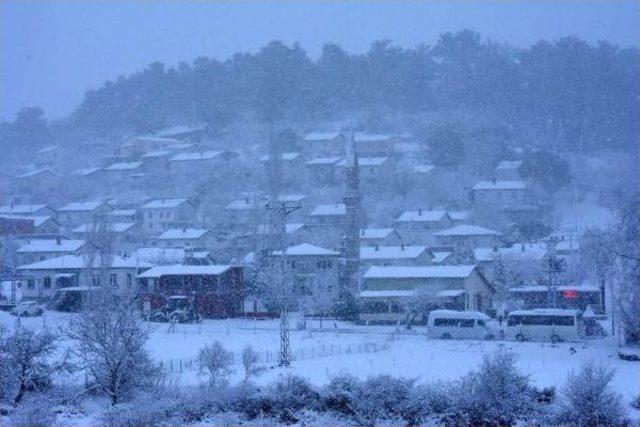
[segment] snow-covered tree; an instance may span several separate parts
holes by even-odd
[[[623,211],[622,220],[618,229],[619,238],[616,253],[619,261],[620,271],[616,295],[618,302],[617,306],[625,332],[624,337],[627,344],[640,345],[640,202],[636,199],[627,204]]]
[[[621,403],[621,397],[611,389],[611,382],[615,374],[614,370],[607,367],[589,362],[583,366],[576,372],[570,373],[562,390],[557,411],[553,417],[553,421],[559,424],[565,425],[586,426],[617,425],[623,424],[625,413]]]
[[[208,377],[209,385],[212,387],[218,387],[223,385],[226,383],[226,379],[231,372],[230,366],[232,365],[233,359],[233,353],[225,349],[220,342],[216,340],[212,344],[208,344],[199,351],[199,358],[201,366],[200,373]]]
[[[94,291],[86,301],[81,312],[71,320],[67,333],[68,337],[76,342],[75,352],[80,360],[80,367],[84,369],[97,388],[108,395],[114,406],[135,389],[152,387],[160,374],[159,370],[150,359],[144,347],[148,336],[147,330],[141,325],[136,300],[131,292],[118,293],[116,289],[104,285],[99,291]]]
[[[260,374],[264,369],[258,365],[259,358],[258,353],[254,350],[252,346],[248,346],[243,349],[242,354],[242,361],[244,372],[244,380],[248,382],[251,378]]]
[[[55,367],[51,359],[56,349],[57,336],[49,331],[35,332],[17,323],[13,334],[0,334],[0,372],[3,376],[0,380],[0,398],[10,399],[16,404],[20,402],[28,391],[41,390],[50,386]]]

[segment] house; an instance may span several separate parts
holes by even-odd
[[[434,307],[442,306],[454,309],[483,311],[490,308],[491,300],[495,290],[475,265],[449,265],[441,266],[371,266],[363,276],[363,290],[359,293],[364,305],[360,319],[364,321],[381,322],[393,322],[405,320],[407,313],[406,306],[413,300],[420,298],[424,300],[431,301]]]
[[[411,244],[433,244],[432,233],[439,230],[445,229],[453,225],[453,220],[445,210],[429,210],[417,209],[403,212],[395,221],[395,227],[398,232],[404,241]]]
[[[90,223],[80,225],[71,230],[72,236],[77,239],[89,240],[94,233],[106,233],[110,238],[115,250],[122,250],[129,249],[141,241],[141,231],[138,224],[134,222],[108,222],[97,225]]]
[[[105,214],[104,218],[107,222],[120,223],[135,223],[140,222],[140,219],[138,213],[135,209],[114,209]]]
[[[345,136],[339,132],[312,132],[305,135],[301,141],[300,146],[304,155],[309,158],[321,156],[333,156],[343,154],[346,141]]]
[[[288,243],[293,244],[299,244],[303,242],[308,236],[308,231],[306,225],[303,223],[286,223],[286,238]],[[257,236],[266,236],[270,233],[269,226],[266,224],[259,224],[257,231]],[[277,226],[275,232],[279,236],[281,236],[281,226]]]
[[[264,196],[257,194],[247,194],[243,197],[232,201],[224,207],[226,222],[231,225],[237,227],[249,227],[253,224],[258,224],[265,221],[267,219],[268,213],[266,208],[268,203],[266,198]]]
[[[28,235],[34,233],[34,223],[33,219],[27,217],[23,217],[7,215],[0,215],[0,237],[5,237],[21,235]]]
[[[357,152],[364,157],[388,156],[393,154],[395,144],[400,141],[400,138],[389,134],[372,134],[361,132],[356,132],[354,135],[354,139]]]
[[[318,205],[309,213],[307,223],[311,237],[311,241],[317,244],[333,247],[340,245],[345,230],[346,218],[346,209],[345,204],[339,203],[334,204],[322,204]]]
[[[426,176],[431,175],[435,168],[435,166],[433,165],[426,164],[423,164],[419,165],[415,165],[413,168],[413,172],[418,175],[422,176]]]
[[[162,300],[170,296],[185,296],[192,299],[199,314],[206,317],[223,318],[241,315],[245,289],[243,268],[229,265],[166,265],[154,267],[138,275],[138,281],[142,293],[150,303],[151,308],[157,308]]]
[[[104,169],[105,174],[107,177],[111,176],[120,177],[134,173],[139,173],[142,171],[142,167],[143,163],[139,161],[135,161],[131,162],[119,162],[112,164]]]
[[[170,150],[165,149],[163,150],[156,150],[148,152],[142,155],[141,159],[143,163],[143,170],[148,174],[155,175],[159,175],[166,172],[169,168],[169,159],[174,153]]]
[[[95,186],[100,184],[103,176],[103,167],[84,167],[71,172],[70,177],[77,183],[87,186]]]
[[[83,240],[69,240],[58,238],[54,239],[39,239],[29,240],[24,244],[19,247],[16,251],[17,260],[19,265],[27,264],[39,261],[45,260],[63,255],[79,255],[87,243]]]
[[[307,173],[308,181],[313,182],[320,186],[333,184],[336,180],[336,169],[338,164],[343,158],[335,156],[333,157],[317,157],[310,160],[305,163]]]
[[[213,172],[228,165],[231,161],[239,157],[238,153],[227,151],[202,151],[198,152],[186,152],[177,154],[169,159],[169,167],[172,173],[187,176],[195,176]]]
[[[155,266],[160,265],[186,264],[185,257],[186,259],[186,252],[185,248],[168,248],[153,246],[155,247],[145,247],[137,248],[134,252],[134,256],[141,261],[149,263]]]
[[[54,209],[45,204],[12,204],[10,205],[0,206],[0,214],[14,215],[21,216],[55,216],[56,213]]]
[[[496,261],[500,260],[505,262],[508,266],[512,266],[517,269],[521,280],[536,280],[542,277],[544,271],[547,267],[550,254],[550,251],[545,243],[517,243],[507,247],[502,247],[498,246],[477,248],[473,251],[475,261],[487,271],[487,276],[491,278],[491,272]]]
[[[197,124],[193,125],[179,125],[164,129],[156,133],[156,137],[177,139],[183,141],[194,143],[200,142],[206,135],[208,127],[206,124]]]
[[[303,243],[296,245],[287,247],[286,254],[288,266],[293,276],[293,296],[298,299],[298,302],[304,303],[304,299],[314,297],[319,298],[318,289],[330,292],[337,289],[338,279],[338,262],[339,252],[307,243]],[[282,255],[282,251],[273,251],[273,259],[278,260]]]
[[[393,228],[368,228],[360,230],[360,242],[362,246],[399,246],[402,242],[402,238],[398,232]]]
[[[25,229],[20,227],[21,232],[18,234],[48,235],[59,233],[59,225],[52,216],[30,216],[8,215],[4,215],[0,214],[0,235],[3,234],[3,217],[5,222],[4,226],[9,228],[4,228],[5,232],[9,232],[12,228],[15,231],[10,224],[5,221],[19,220],[23,225],[25,221],[30,223],[29,230],[32,230],[28,233],[24,233]]]
[[[59,288],[99,286],[106,281],[112,286],[131,289],[135,284],[135,279],[138,274],[151,266],[132,257],[113,256],[106,267],[98,259],[94,259],[91,266],[87,257],[76,254],[67,254],[20,266],[17,270],[20,280],[23,299],[36,299],[43,300],[51,298]]]
[[[494,180],[490,181],[480,181],[473,187],[472,196],[473,201],[478,205],[483,205],[499,209],[508,207],[525,205],[528,201],[528,196],[527,192],[528,186],[525,181],[517,180]]]
[[[454,251],[460,253],[472,250],[477,247],[492,247],[497,244],[503,233],[480,226],[467,224],[460,224],[447,229],[435,232],[433,233],[437,247],[449,247]]]
[[[167,248],[172,247],[193,248],[205,248],[209,246],[210,231],[206,229],[189,228],[183,227],[185,228],[178,228],[168,229],[160,235],[153,239],[158,242],[158,245]]]
[[[518,160],[504,160],[499,162],[499,163],[495,169],[495,175],[498,180],[512,181],[516,181],[522,179],[520,172],[521,167],[523,162]]]
[[[281,178],[284,184],[291,184],[300,180],[304,173],[305,167],[305,161],[303,156],[297,152],[285,152],[279,155],[279,160],[281,163]],[[263,167],[265,176],[269,176],[271,165],[270,155],[263,155],[259,160]]]
[[[37,168],[50,168],[55,169],[58,165],[60,161],[62,153],[60,146],[56,145],[51,145],[35,151],[34,162]]]
[[[398,246],[361,246],[360,251],[361,267],[366,268],[374,265],[385,266],[397,265],[395,266],[428,265],[432,263],[433,256],[426,246],[406,246],[402,244]]]
[[[81,202],[72,202],[58,209],[58,222],[64,226],[71,228],[87,223],[92,223],[99,219],[109,211],[112,208],[102,201],[83,201]]]
[[[143,233],[147,235],[158,235],[167,230],[179,226],[188,226],[197,222],[196,208],[187,198],[162,198],[152,200],[143,205],[141,209],[142,215],[142,223]]]

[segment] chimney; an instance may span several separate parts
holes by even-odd
[[[422,208],[419,208],[418,211],[418,216],[421,216],[422,214]]]
[[[376,252],[379,251],[379,245],[377,242],[374,247]]]
[[[523,252],[524,254],[526,247],[525,243],[521,243],[521,252]]]
[[[401,251],[404,251],[405,249],[405,245],[403,241],[401,243]]]
[[[58,236],[56,236],[56,245],[61,245],[61,238],[58,234]]]

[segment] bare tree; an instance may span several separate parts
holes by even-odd
[[[201,364],[200,374],[208,376],[209,384],[212,387],[216,387],[224,385],[227,377],[231,372],[230,367],[233,361],[233,354],[225,349],[220,342],[216,340],[211,345],[207,345],[199,351],[199,357]]]
[[[152,363],[144,347],[148,335],[146,330],[141,326],[137,310],[137,302],[130,292],[120,293],[105,285],[100,291],[95,292],[89,297],[80,313],[71,321],[67,335],[77,343],[76,353],[80,361],[80,365],[95,383],[95,387],[108,395],[113,405],[117,404],[131,389],[151,387],[160,372]]]
[[[244,380],[247,381],[253,377],[258,375],[266,368],[258,366],[258,362],[259,358],[258,353],[254,350],[252,346],[248,346],[243,349],[242,354],[242,362],[244,370]]]

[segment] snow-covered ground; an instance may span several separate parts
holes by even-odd
[[[334,375],[348,373],[363,378],[371,375],[384,374],[416,378],[420,381],[454,380],[477,367],[483,355],[504,346],[518,354],[518,365],[539,386],[561,386],[570,370],[578,368],[582,362],[591,360],[612,366],[616,371],[613,385],[623,397],[626,405],[640,393],[640,363],[620,360],[617,356],[616,338],[611,338],[553,345],[549,343],[523,343],[503,341],[455,341],[427,339],[424,328],[419,327],[410,332],[397,330],[393,327],[369,327],[340,323],[324,322],[324,331],[317,330],[318,323],[312,325],[316,330],[293,330],[290,335],[292,352],[295,358],[290,369],[275,367],[279,345],[278,320],[266,320],[256,321],[240,319],[225,320],[206,320],[201,324],[188,325],[178,324],[171,333],[168,324],[147,323],[152,328],[148,345],[151,355],[173,372],[173,376],[182,384],[194,384],[201,380],[197,374],[197,353],[205,344],[218,340],[238,357],[244,347],[250,345],[261,354],[262,361],[270,368],[259,378],[259,382],[267,382],[288,371],[305,377],[315,384],[323,384]],[[35,328],[57,328],[65,325],[70,315],[65,313],[47,312],[43,317],[21,319],[25,326]],[[0,312],[0,323],[10,328],[17,319],[5,312]],[[242,367],[236,363],[232,380],[240,380]],[[294,317],[291,322],[294,328],[298,322]],[[633,412],[634,418],[638,419],[640,414]]]

